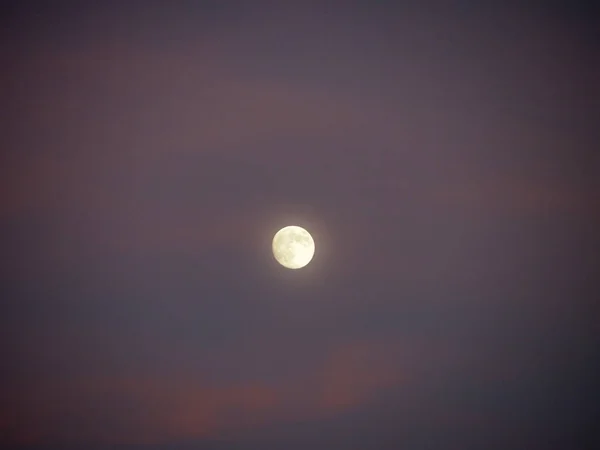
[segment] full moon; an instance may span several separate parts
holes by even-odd
[[[298,269],[304,267],[312,260],[315,250],[315,245],[312,236],[304,228],[297,226],[287,226],[278,231],[273,238],[272,247],[273,254],[276,260],[283,266],[289,269]]]

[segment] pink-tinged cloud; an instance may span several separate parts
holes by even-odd
[[[333,349],[321,364],[295,376],[266,384],[252,381],[216,385],[203,381],[201,373],[196,377],[171,375],[128,378],[113,377],[45,380],[12,395],[10,407],[2,416],[3,435],[20,442],[53,442],[157,443],[175,440],[233,436],[262,427],[287,421],[327,418],[351,408],[357,408],[369,402],[372,396],[405,381],[397,366],[389,365],[388,349],[374,342],[355,342]]]
[[[320,401],[320,407],[327,413],[334,413],[358,406],[368,401],[372,395],[381,391],[401,381],[399,369],[389,362],[389,355],[386,355],[385,349],[365,342],[359,342],[341,348],[332,353],[323,368],[321,384],[322,394]]]
[[[449,206],[486,211],[494,211],[501,214],[508,213],[542,214],[547,212],[582,213],[589,213],[600,208],[600,185],[593,187],[580,187],[558,181],[540,180],[530,177],[526,179],[512,176],[480,180],[465,180],[461,182],[450,183],[445,190],[441,190],[435,194],[436,198]]]

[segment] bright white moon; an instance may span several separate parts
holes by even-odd
[[[315,250],[315,245],[312,236],[304,228],[297,226],[287,226],[278,231],[273,238],[272,247],[273,254],[276,260],[283,266],[290,269],[298,269],[304,267],[312,260]]]

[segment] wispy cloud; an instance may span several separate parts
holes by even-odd
[[[131,378],[112,377],[44,380],[15,395],[18,400],[10,417],[3,420],[3,432],[20,441],[41,441],[132,443],[152,443],[199,438],[235,436],[246,431],[282,422],[324,418],[367,403],[373,396],[401,383],[405,375],[400,375],[398,367],[390,363],[386,348],[371,342],[353,342],[334,349],[328,353],[322,363],[309,368],[293,377],[267,383],[252,381],[216,385],[203,380],[202,373],[182,377],[176,374],[159,376],[146,374]]]

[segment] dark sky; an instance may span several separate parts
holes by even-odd
[[[3,10],[0,55],[1,154],[0,162],[0,447],[42,449],[383,449],[579,449],[591,438],[599,372],[600,156],[597,137],[600,114],[600,65],[597,14],[583,3],[539,2],[540,7],[512,7],[510,2],[284,2],[147,2],[71,7],[25,2]],[[270,247],[273,234],[288,223],[304,226],[313,234],[318,251],[304,270],[288,271],[274,262]]]

